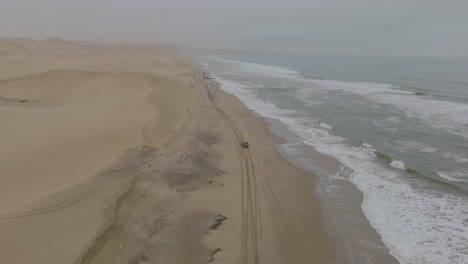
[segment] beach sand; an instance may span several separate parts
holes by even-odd
[[[198,65],[170,46],[103,45],[65,41],[55,38],[39,41],[28,39],[0,39],[0,175],[0,259],[6,263],[250,263],[332,263],[334,256],[333,243],[325,231],[320,203],[314,195],[315,175],[295,167],[279,156],[274,146],[283,142],[269,131],[268,125],[263,119],[256,117],[236,98],[219,90],[216,82],[206,77]],[[241,139],[250,140],[250,149],[240,148]]]

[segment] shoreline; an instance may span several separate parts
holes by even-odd
[[[291,141],[278,148],[291,156],[293,161],[307,167],[325,178],[322,189],[334,212],[341,212],[338,217],[331,217],[339,232],[352,235],[348,240],[356,247],[363,241],[370,242],[368,248],[383,248],[382,244],[386,246],[390,254],[403,263],[423,261],[429,263],[453,261],[464,262],[467,257],[463,245],[467,238],[465,233],[457,232],[468,228],[463,216],[467,199],[465,179],[466,147],[459,144],[465,136],[463,128],[466,120],[460,119],[461,112],[468,110],[467,105],[448,96],[444,99],[434,95],[419,96],[408,87],[401,87],[391,84],[398,80],[394,76],[383,82],[370,82],[373,77],[365,75],[370,65],[358,67],[363,72],[352,72],[349,67],[340,68],[350,62],[349,58],[337,56],[336,61],[329,57],[320,60],[314,55],[299,57],[272,54],[266,57],[261,54],[242,54],[232,55],[220,53],[216,55],[201,54],[200,59],[223,86],[224,90],[239,97],[249,108],[264,116],[279,120],[299,137],[291,136]],[[354,78],[360,78],[364,82],[348,81],[344,75],[321,80],[310,78],[316,72],[327,71],[331,74],[336,71],[326,67],[327,63],[342,70]],[[401,72],[405,77],[425,87],[424,78],[433,74],[434,69],[428,66],[426,72]],[[369,232],[380,234],[376,240],[361,239],[363,232],[351,226],[355,222],[362,223]],[[441,76],[449,76],[450,72],[447,64],[439,69],[444,73],[436,79],[441,82],[447,81]],[[314,149],[333,158],[321,158],[312,153]],[[385,76],[386,67],[376,67],[375,71]],[[398,63],[411,62],[404,58],[399,58]],[[349,250],[353,255],[360,254],[358,250]]]
[[[166,230],[166,223],[162,224],[160,232],[167,232],[164,237],[173,243],[166,249],[174,253],[196,244],[198,249],[185,256],[170,255],[164,256],[152,255],[148,251],[139,257],[174,263],[185,263],[189,260],[208,258],[216,263],[303,263],[312,261],[319,263],[333,263],[334,256],[332,242],[326,233],[319,201],[313,192],[316,175],[296,167],[279,155],[274,146],[283,142],[283,139],[270,132],[268,123],[262,117],[256,117],[234,96],[215,87],[213,107],[208,105],[207,114],[214,120],[218,120],[212,130],[195,146],[186,150],[192,154],[182,154],[181,158],[192,156],[200,158],[200,154],[205,157],[202,165],[197,164],[189,170],[222,171],[219,175],[207,177],[203,183],[198,181],[198,174],[188,182],[183,178],[170,188],[189,197],[171,198],[171,205],[162,210],[158,204],[155,213],[161,215],[156,218],[156,222],[164,222],[171,218],[170,223],[188,231],[188,241],[182,241],[174,230]],[[121,231],[112,235],[119,237],[121,242],[109,240],[105,242],[100,251],[90,260],[83,263],[98,263],[115,258],[115,254],[126,259],[131,258],[138,251],[120,252],[111,249],[129,242],[124,235],[133,229],[139,229],[143,227],[121,223]],[[139,218],[148,214],[148,211],[134,210],[134,206],[148,208],[154,207],[155,202],[140,196],[142,187],[163,188],[155,186],[144,177],[137,184],[135,193],[123,207],[123,218]],[[236,163],[235,152],[247,159],[245,162],[263,174],[263,179],[251,171],[245,170]],[[239,148],[234,129],[251,140],[251,148],[247,151]],[[156,173],[162,176],[168,173],[174,177],[175,162],[181,162],[176,160],[158,164],[172,172]],[[204,85],[212,86],[214,81],[206,78],[198,78],[198,88],[202,90]],[[207,228],[213,220],[221,216],[222,220],[217,228]],[[214,110],[218,103],[224,107],[217,112],[226,117],[217,119]],[[283,178],[279,172],[292,173],[294,179]],[[245,183],[249,179],[243,177],[251,177],[250,186]],[[249,218],[249,213],[254,213],[257,217]],[[209,95],[213,87],[206,87]],[[186,171],[184,178],[192,174]],[[170,186],[172,180],[166,178]],[[186,161],[192,164],[195,159]]]
[[[399,263],[390,253],[388,248],[384,244],[380,235],[370,224],[361,207],[364,196],[351,182],[343,180],[330,178],[330,175],[335,175],[341,173],[339,162],[332,157],[320,153],[310,146],[304,144],[302,139],[295,134],[284,124],[279,120],[263,116],[254,110],[248,109],[244,102],[235,95],[223,90],[220,83],[218,88],[223,92],[235,97],[255,118],[259,118],[265,122],[269,132],[278,138],[275,148],[280,156],[294,166],[311,173],[317,178],[313,193],[320,200],[324,220],[323,224],[334,241],[335,263],[360,263],[371,260],[377,263]],[[294,145],[294,152],[299,154],[290,154],[286,149],[290,144]]]
[[[321,250],[317,251],[329,256],[327,261],[322,263],[333,263],[334,255],[333,253],[334,249],[333,243],[330,239],[329,235],[324,231],[326,225],[322,216],[322,211],[320,203],[314,193],[315,183],[319,180],[318,176],[311,172],[298,167],[289,162],[286,158],[281,156],[275,147],[286,142],[286,140],[275,133],[271,130],[271,126],[267,120],[246,107],[242,101],[235,96],[223,90],[219,85],[215,79],[207,79],[207,81],[214,89],[216,94],[223,106],[232,112],[240,112],[235,115],[236,118],[242,118],[237,123],[249,137],[249,142],[255,146],[260,143],[269,142],[263,147],[259,147],[262,151],[255,151],[255,155],[269,157],[262,160],[266,160],[269,167],[273,163],[268,159],[275,159],[277,163],[282,164],[286,167],[288,171],[296,171],[296,173],[302,175],[300,181],[302,192],[307,192],[300,194],[308,196],[309,203],[313,204],[314,210],[313,220],[309,218],[310,222],[301,226],[304,230],[308,228],[313,229],[316,236],[314,239],[315,243],[322,243]],[[280,187],[283,194],[288,193],[294,197],[294,189],[289,190],[283,187]],[[262,140],[256,134],[261,130]],[[278,174],[271,171],[269,171],[273,174]],[[314,259],[315,262],[320,259]]]
[[[371,225],[364,212],[361,207],[364,197],[361,191],[352,183],[346,180],[332,177],[329,175],[336,175],[344,172],[336,165],[339,162],[328,156],[317,151],[311,146],[302,143],[303,139],[300,138],[288,129],[281,121],[274,119],[260,116],[269,124],[269,128],[272,133],[283,139],[286,142],[276,145],[277,152],[289,162],[297,167],[316,174],[317,180],[316,187],[313,191],[321,202],[324,219],[324,223],[328,232],[335,242],[335,247],[336,263],[362,263],[363,257],[370,258],[376,263],[399,263],[389,252],[380,235]],[[288,151],[292,144],[292,152]]]

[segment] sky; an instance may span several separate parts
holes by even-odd
[[[0,37],[30,37],[40,39],[50,37],[58,37],[71,40],[151,44],[156,43],[198,48],[232,49],[258,51],[300,52],[326,54],[435,55],[468,55],[468,0],[462,0],[78,0],[0,0]]]

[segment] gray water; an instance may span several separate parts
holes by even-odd
[[[279,148],[287,155],[323,177],[318,192],[326,198],[321,200],[329,201],[328,207],[332,208],[340,181],[351,182],[364,196],[363,202],[360,206],[372,226],[379,234],[392,255],[402,263],[468,263],[468,58],[421,58],[289,55],[279,54],[255,55],[247,56],[206,56],[201,59],[206,67],[218,80],[224,90],[235,95],[254,111],[263,116],[280,121],[295,135]],[[323,168],[304,153],[304,145],[336,160],[335,169]],[[366,258],[368,263],[374,263],[371,258]]]

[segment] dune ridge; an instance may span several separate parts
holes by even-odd
[[[117,199],[128,190],[133,176],[125,172],[136,166],[141,158],[141,152],[126,150],[145,145],[161,147],[184,125],[198,101],[199,93],[190,85],[191,68],[167,47],[136,48],[132,47],[110,47],[94,44],[83,44],[54,38],[41,41],[25,39],[0,39],[0,68],[8,69],[0,74],[0,119],[2,123],[0,142],[0,225],[2,256],[17,263],[71,263],[73,259],[79,259],[84,249],[107,227],[114,216],[113,208]],[[61,255],[49,255],[47,248],[60,247],[59,243],[69,243]],[[38,249],[23,252],[25,242]],[[81,235],[69,233],[76,228],[82,230]],[[81,57],[93,53],[93,59]],[[41,243],[45,237],[49,244]],[[54,225],[60,228],[53,232]],[[77,202],[86,199],[86,203]]]
[[[68,70],[54,70],[43,73],[0,82],[0,94],[5,94],[4,98],[12,97],[20,98],[24,101],[31,101],[47,103],[43,106],[33,105],[31,109],[22,108],[17,111],[10,111],[1,115],[7,127],[5,133],[10,129],[16,132],[16,139],[25,144],[24,148],[29,147],[29,159],[33,160],[40,153],[46,153],[51,152],[62,153],[67,149],[76,149],[75,144],[84,141],[93,141],[94,147],[108,148],[117,151],[130,147],[145,144],[156,144],[166,142],[172,133],[180,128],[188,116],[196,98],[196,94],[182,82],[149,73],[116,71],[94,71]],[[22,148],[18,142],[9,141],[2,144],[11,150],[7,155],[17,157]],[[9,162],[3,166],[11,174],[15,174],[14,162]],[[110,163],[111,159],[106,159],[101,163],[96,162],[96,169]],[[30,135],[28,129],[32,124],[36,124],[34,136]],[[55,135],[56,146],[47,141],[51,135]],[[34,147],[36,141],[48,143],[40,147]],[[15,169],[20,175],[31,174],[24,170]],[[8,120],[6,115],[15,116],[15,120]],[[18,129],[23,126],[24,133],[18,133]],[[2,161],[9,161],[8,156],[3,156]],[[3,194],[12,197],[13,193],[3,192]],[[18,194],[21,188],[16,187],[14,192]],[[80,160],[75,157],[74,162],[79,165]],[[57,122],[61,122],[60,127],[53,127]],[[94,128],[84,139],[83,135]],[[179,101],[183,104],[173,104],[174,101]],[[24,182],[20,182],[17,186],[24,186]],[[88,135],[92,135],[96,139],[90,139]],[[67,165],[66,170],[73,169]],[[35,120],[29,120],[33,115]],[[35,123],[41,119],[41,124]],[[58,162],[56,156],[54,163]],[[64,125],[70,126],[65,129]],[[64,148],[60,150],[53,148]],[[73,142],[69,143],[72,137]]]

